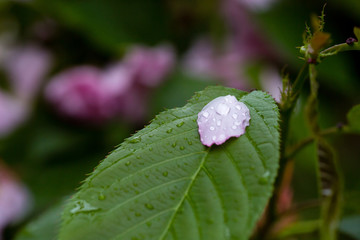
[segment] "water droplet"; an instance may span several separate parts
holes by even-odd
[[[132,143],[137,143],[141,142],[141,137],[135,137],[128,142]]]
[[[149,227],[153,226],[151,225],[153,224],[149,221],[145,223],[147,224],[146,225]]]
[[[183,150],[186,148],[184,146],[179,146],[181,147],[178,149]]]
[[[216,112],[221,115],[227,115],[230,109],[229,106],[225,105],[227,104],[219,103],[221,104],[218,104],[216,108]]]
[[[233,114],[232,116],[235,120],[238,116],[237,114]]]
[[[151,147],[150,146],[149,151],[153,151],[153,148]]]
[[[213,136],[212,139],[214,142],[216,140],[216,136]]]
[[[210,128],[211,131],[214,131],[215,129],[212,125]]]
[[[105,200],[106,197],[105,196],[103,193],[100,193],[98,197],[99,200]]]
[[[175,126],[180,127],[184,125],[184,122],[181,122],[179,123]],[[197,120],[195,119],[194,119],[195,121]]]
[[[241,110],[241,106],[240,105],[236,105],[236,109]]]
[[[232,128],[233,129],[235,130],[237,127],[238,126],[233,125]]]
[[[174,142],[172,145],[173,148],[175,148],[177,144]]]
[[[223,134],[222,133],[219,137],[220,142],[221,141],[225,139],[225,135]]]
[[[147,174],[144,175],[146,176],[144,177],[149,178],[149,175]]]
[[[137,183],[133,183],[133,186],[136,187],[139,185]]]
[[[131,164],[130,160],[129,162],[128,160],[125,164],[125,166],[130,166]]]
[[[145,206],[147,209],[152,210],[154,209],[154,206],[152,204],[148,203],[146,203]]]
[[[136,159],[140,159],[141,158],[138,154],[136,157]]]
[[[192,142],[192,141],[189,140],[188,143],[190,145],[194,144]]]
[[[138,217],[142,216],[141,213],[135,212],[135,216]]]
[[[259,179],[259,183],[262,184],[267,184],[269,180],[270,174],[269,170],[268,172],[267,170]]]
[[[136,237],[132,237],[131,240],[138,240],[140,239]]]
[[[219,119],[217,122],[217,126],[220,126],[221,125],[221,121]]]
[[[165,132],[170,133],[174,130],[172,128],[168,128],[170,129],[166,129],[168,130]]]
[[[241,126],[241,122],[237,122],[239,121],[235,122],[235,125],[239,126],[240,124]]]
[[[93,206],[84,200],[79,200],[75,202],[75,206],[70,210],[70,213],[73,214],[84,212],[91,212],[99,210],[99,208]]]
[[[153,138],[153,134],[149,134],[150,139],[152,136]]]
[[[205,112],[202,113],[202,115],[206,118],[208,118],[209,114],[209,113],[205,111]]]
[[[168,175],[168,172],[166,170],[165,173],[164,171],[162,175],[165,177],[169,176]]]

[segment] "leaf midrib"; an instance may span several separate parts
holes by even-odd
[[[176,215],[180,208],[184,202],[190,191],[193,186],[194,182],[196,181],[197,177],[201,170],[204,166],[204,164],[209,153],[211,148],[208,148],[206,152],[199,165],[199,167],[192,177],[190,178],[192,179],[188,187],[185,191],[181,199],[178,204],[175,208],[175,210],[169,221],[168,225],[166,227],[160,237],[159,240],[164,240],[166,235],[168,232],[174,221]]]

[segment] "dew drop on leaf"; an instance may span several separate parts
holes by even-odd
[[[105,200],[106,197],[105,196],[103,193],[100,193],[98,197],[99,200]]]
[[[168,130],[165,132],[170,133],[174,130],[172,128],[168,128],[170,129],[166,129]]]
[[[184,125],[184,122],[181,122],[179,123],[175,126],[180,127]]]
[[[165,177],[169,176],[168,175],[168,172],[166,170],[165,173],[164,171],[162,175]]]
[[[262,184],[267,184],[269,180],[270,174],[269,170],[268,172],[267,170],[259,179],[259,183]]]
[[[84,200],[79,200],[75,202],[75,206],[70,210],[70,213],[73,214],[85,212],[90,212],[99,210],[99,208],[93,206],[89,203]]]
[[[148,203],[146,203],[145,206],[147,209],[152,210],[154,209],[154,206],[152,204]]]
[[[141,142],[141,138],[140,137],[136,137],[128,141],[131,143],[137,143]]]

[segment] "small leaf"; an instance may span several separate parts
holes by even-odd
[[[319,32],[315,32],[312,39],[310,43],[312,48],[312,54],[318,54],[320,51],[322,49],[329,43],[330,39],[330,35],[329,33]]]
[[[360,104],[355,106],[348,112],[347,117],[350,129],[355,132],[356,132],[360,133]]]
[[[354,27],[354,33],[358,41],[360,41],[360,28],[358,27]]]
[[[63,222],[59,237],[60,240],[84,239],[118,239],[125,240],[146,239],[150,240],[177,239],[196,239],[200,240],[217,239],[236,239],[243,240],[248,239],[272,192],[279,162],[279,149],[278,108],[274,101],[268,94],[258,91],[248,93],[233,89],[220,87],[210,87],[196,94],[185,107],[166,111],[157,116],[150,125],[141,130],[123,143],[101,163],[84,183],[79,191],[70,201],[63,213]],[[200,141],[196,120],[198,114],[205,105],[215,98],[227,95],[233,95],[250,109],[251,120],[244,135],[231,139],[219,146],[205,147]],[[91,211],[73,211],[79,209],[79,202],[84,206],[91,206]]]

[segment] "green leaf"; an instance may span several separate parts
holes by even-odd
[[[277,105],[268,94],[258,91],[248,93],[233,89],[221,87],[210,87],[196,94],[185,107],[166,111],[155,117],[151,124],[128,139],[102,162],[86,180],[79,191],[70,201],[63,213],[63,221],[59,240],[81,239],[152,239],[156,240],[161,239],[248,239],[271,194],[278,167],[279,155],[279,117]],[[238,138],[232,138],[222,145],[208,148],[200,143],[196,121],[198,112],[215,97],[232,94],[249,107],[251,116],[250,126],[246,129],[246,133]]]
[[[40,239],[55,240],[58,234],[60,226],[61,220],[61,213],[63,210],[63,202],[61,202],[43,214],[33,221],[29,223],[22,229],[20,231],[17,235],[15,240],[38,240]]]
[[[359,39],[360,41],[360,28],[358,27],[354,27],[354,31],[353,29],[355,35],[358,41]]]
[[[350,129],[356,132],[359,132],[360,134],[360,104],[355,106],[348,112],[347,117]]]

